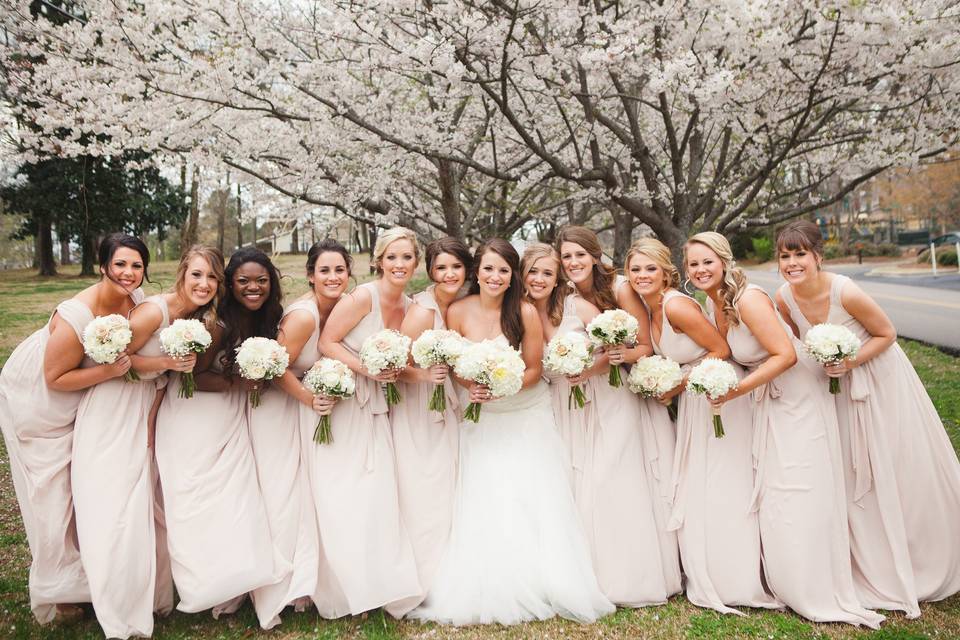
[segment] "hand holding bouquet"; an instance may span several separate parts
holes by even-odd
[[[409,351],[411,342],[410,338],[393,329],[384,329],[368,337],[362,344],[359,355],[361,363],[365,369],[375,376],[379,375],[382,371],[390,369],[402,370],[407,364]],[[388,405],[398,404],[401,399],[398,390],[393,382],[387,382],[385,392]]]
[[[462,337],[456,331],[431,329],[425,331],[412,343],[411,353],[414,361],[420,368],[427,368],[438,365],[453,366],[463,351],[465,345]],[[446,398],[443,384],[436,384],[427,409],[442,412],[446,410]]]
[[[806,334],[804,341],[805,350],[814,359],[824,365],[836,364],[846,359],[854,359],[860,348],[860,341],[854,333],[844,326],[826,323],[821,323],[810,328]],[[831,377],[829,383],[829,390],[832,395],[840,392],[839,378]]]
[[[634,343],[639,329],[638,321],[632,315],[621,309],[615,309],[602,312],[591,321],[586,328],[591,339],[597,346],[607,346],[629,344]],[[611,364],[608,379],[610,385],[614,387],[622,386],[621,372],[618,365]]]
[[[342,362],[329,358],[320,358],[305,374],[302,382],[304,386],[315,395],[322,395],[339,398],[344,398],[353,394],[355,390],[355,380],[353,372]],[[314,434],[314,441],[318,444],[324,444],[333,442],[331,419],[329,414],[320,416]]]
[[[236,350],[236,363],[242,377],[253,381],[269,380],[282,376],[286,370],[289,363],[289,356],[285,348],[275,340],[263,337],[249,337]],[[259,387],[249,392],[249,398],[252,409],[258,407],[261,399],[261,392]]]
[[[661,356],[655,355],[642,358],[635,363],[631,369],[627,382],[629,389],[645,398],[659,398],[669,392],[682,382],[683,376],[680,365],[671,359]],[[672,418],[677,419],[671,404],[668,408]]]
[[[706,394],[709,399],[718,399],[737,387],[739,382],[734,367],[728,362],[715,358],[705,358],[691,370],[688,379],[688,388],[699,394]],[[719,407],[713,406],[713,422],[716,438],[723,437],[724,433]]]
[[[547,345],[543,362],[545,367],[552,371],[569,376],[579,375],[593,363],[593,347],[583,334],[575,332],[569,332],[554,336]],[[572,386],[568,401],[568,410],[574,400],[579,408],[583,408],[585,403],[585,396],[582,387],[578,384]]]
[[[174,357],[184,357],[192,353],[201,354],[211,345],[212,337],[202,322],[196,319],[177,319],[169,326],[161,331],[159,337],[162,350],[168,355]],[[178,396],[190,399],[193,395],[196,387],[193,371],[186,371],[181,374]]]
[[[83,347],[85,352],[91,359],[100,364],[114,364],[132,340],[132,333],[128,320],[120,314],[112,314],[110,315],[97,317],[85,326],[83,334]],[[139,377],[131,367],[124,375],[124,379],[129,382],[139,380]]]
[[[506,344],[491,340],[486,340],[473,344],[467,344],[455,365],[455,373],[462,378],[488,387],[493,398],[502,398],[516,394],[522,387],[525,364],[519,352]],[[479,420],[481,404],[472,401],[465,410],[464,419],[474,422]]]

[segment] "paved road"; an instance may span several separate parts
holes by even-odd
[[[855,279],[860,286],[879,303],[894,324],[900,336],[910,338],[953,349],[960,350],[960,290],[933,288],[929,286],[914,286],[903,284],[904,278],[883,278],[883,282],[872,278],[864,278],[857,265],[839,267],[832,265],[829,270],[844,273]],[[772,294],[783,281],[776,271],[748,270],[747,274],[751,281],[762,286]]]

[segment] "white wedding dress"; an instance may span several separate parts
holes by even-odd
[[[425,602],[408,617],[458,625],[497,623],[510,625],[534,619],[543,620],[557,615],[583,622],[591,622],[616,610],[599,589],[593,570],[588,545],[579,520],[563,459],[563,446],[555,427],[547,384],[540,382],[514,396],[483,404],[478,423],[462,422],[460,426],[460,462],[451,533],[446,552]]]

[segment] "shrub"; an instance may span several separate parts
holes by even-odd
[[[938,265],[945,266],[957,266],[958,260],[956,249],[952,247],[938,247],[936,253]],[[929,249],[925,249],[917,255],[917,262],[920,263],[930,264],[930,253]]]
[[[765,236],[751,237],[752,250],[749,254],[750,258],[759,262],[766,262],[772,260],[774,253],[774,246],[772,240]]]

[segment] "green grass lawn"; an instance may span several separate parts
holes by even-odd
[[[379,612],[335,621],[322,620],[314,613],[287,613],[281,626],[268,633],[259,629],[253,609],[247,604],[236,614],[214,622],[209,614],[175,614],[157,621],[154,637],[162,640],[271,638],[277,640],[360,638],[371,640],[389,640],[395,638],[463,639],[524,638],[571,638],[710,639],[745,638],[765,640],[858,638],[881,640],[960,639],[960,595],[942,602],[922,605],[923,617],[912,621],[891,613],[882,630],[873,632],[835,624],[814,624],[788,613],[752,611],[746,617],[724,616],[692,606],[682,597],[675,597],[666,605],[635,610],[623,609],[593,625],[580,625],[560,619],[511,627],[494,626],[455,628],[412,622],[398,622]],[[39,628],[29,611],[27,580],[30,557],[10,477],[5,448],[0,441],[0,639],[63,640],[103,638],[92,612],[84,620]],[[23,338],[43,324],[56,303],[94,282],[68,274],[43,280],[26,271],[5,272],[0,288],[0,364]],[[960,449],[960,360],[921,343],[901,341],[936,405],[955,447]],[[303,256],[284,256],[276,261],[284,275],[286,299],[291,300],[307,289],[303,271]],[[159,285],[147,288],[149,294],[171,285],[176,263],[161,263],[151,268],[151,276]],[[367,274],[366,259],[360,256],[354,272]],[[422,288],[427,280],[419,274],[415,288]]]

